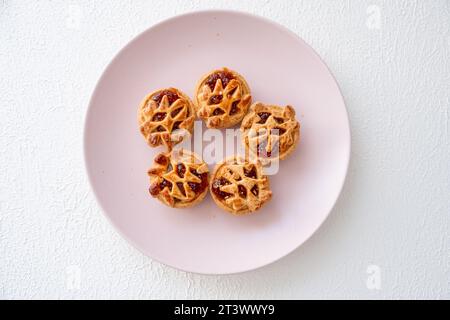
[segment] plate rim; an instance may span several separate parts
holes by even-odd
[[[265,17],[250,12],[228,9],[206,9],[186,12],[169,17],[153,24],[137,34],[115,53],[113,57],[110,61],[104,68],[100,75],[90,96],[87,108],[85,112],[83,130],[83,154],[85,173],[88,179],[89,185],[97,204],[100,208],[103,215],[116,232],[143,255],[161,264],[175,269],[176,270],[201,275],[228,275],[244,273],[260,269],[281,260],[291,254],[311,239],[312,236],[322,227],[323,223],[327,220],[341,196],[345,183],[347,179],[350,162],[352,146],[352,139],[349,115],[344,96],[335,76],[327,64],[317,52],[304,40],[296,33],[280,23]],[[223,272],[201,272],[180,267],[160,260],[152,255],[146,253],[144,249],[128,236],[124,234],[107,213],[93,185],[92,174],[89,168],[87,152],[88,137],[87,132],[87,125],[89,116],[93,108],[93,101],[99,89],[100,84],[113,64],[121,55],[126,50],[134,43],[146,34],[157,27],[170,23],[178,19],[201,14],[216,14],[231,14],[262,21],[288,34],[297,41],[299,41],[319,60],[329,73],[338,91],[344,110],[348,135],[348,151],[346,157],[345,173],[339,184],[339,190],[327,213],[314,231],[301,242],[291,249],[279,256],[261,265],[249,268],[247,267],[237,271]]]

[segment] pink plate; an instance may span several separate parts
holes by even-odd
[[[226,274],[247,271],[273,262],[291,252],[309,238],[325,220],[337,199],[345,180],[350,154],[350,131],[345,105],[338,86],[324,62],[304,41],[285,28],[266,19],[239,12],[221,11],[203,11],[177,16],[151,27],[128,44],[111,62],[100,79],[92,96],[86,117],[84,143],[85,158],[88,175],[96,196],[107,217],[122,235],[145,254],[163,263],[186,271],[208,274]],[[282,163],[278,174],[270,176],[273,199],[256,214],[243,217],[235,217],[219,209],[208,195],[200,205],[189,209],[170,209],[148,195],[149,180],[146,173],[155,154],[163,150],[148,147],[139,132],[137,122],[137,108],[144,96],[155,89],[172,86],[182,90],[192,97],[196,82],[203,73],[224,66],[237,70],[248,80],[255,101],[294,106],[301,124],[301,141],[296,151]]]

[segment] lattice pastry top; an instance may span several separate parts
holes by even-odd
[[[250,151],[250,155],[256,157],[265,165],[275,160],[284,159],[294,150],[300,137],[300,125],[295,116],[295,110],[290,106],[283,107],[272,105],[266,105],[257,101],[250,108],[249,112],[242,121],[241,128],[242,139],[246,150]]]
[[[195,115],[193,105],[189,97],[179,90],[175,88],[168,88],[155,91],[146,96],[139,108],[138,120],[140,126],[140,130],[149,145],[153,147],[164,145],[170,150],[176,144],[182,141],[185,135],[192,133]]]
[[[199,156],[192,152],[183,149],[179,149],[171,152],[161,153],[155,157],[153,166],[148,171],[151,183],[149,193],[168,206],[177,208],[190,207],[202,201],[206,194],[208,189],[208,166]]]
[[[238,156],[233,156],[225,160],[217,165],[212,175],[210,185],[210,190],[212,197],[217,205],[223,209],[235,215],[243,215],[257,210],[270,200],[272,195],[269,185],[268,177],[264,175],[262,166],[259,162],[255,163],[251,163]]]
[[[205,121],[208,128],[224,128],[232,126],[240,122],[247,112],[251,102],[251,98],[249,86],[243,77],[236,72],[226,68],[222,68],[208,73],[201,78],[197,85],[195,92],[195,97],[194,102],[196,111],[198,116]]]

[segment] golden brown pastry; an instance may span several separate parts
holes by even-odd
[[[179,90],[175,88],[168,88],[155,91],[151,93],[144,99],[139,108],[139,112],[138,119],[140,127],[140,131],[150,146],[155,147],[161,145],[165,145],[170,150],[176,144],[182,141],[184,136],[192,132],[195,116],[193,105],[189,97]]]
[[[155,157],[153,166],[148,171],[151,183],[149,193],[168,206],[178,208],[190,207],[202,201],[207,193],[208,185],[208,166],[199,156],[192,152],[183,149],[179,149],[171,152],[161,153]]]
[[[204,120],[208,128],[223,128],[230,127],[240,122],[247,112],[251,102],[251,98],[249,86],[243,77],[236,72],[225,68],[212,71],[203,76],[196,86],[195,93],[194,104],[198,117]]]
[[[210,185],[210,192],[216,204],[221,208],[235,215],[243,215],[257,210],[270,200],[272,195],[269,185],[268,177],[264,175],[262,166],[259,162],[255,163],[251,163],[238,156],[234,156],[224,160],[216,166],[212,175]]]
[[[290,106],[282,107],[274,105],[266,105],[257,101],[250,108],[249,112],[242,121],[241,128],[242,141],[247,151],[249,151],[251,156],[257,158],[265,165],[272,161],[285,159],[295,149],[300,137],[300,125],[295,116],[295,110]]]

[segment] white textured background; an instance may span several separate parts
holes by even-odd
[[[414,1],[339,1],[192,1],[20,1],[0,0],[0,294],[0,298],[370,298],[450,298],[450,148],[449,144],[450,66],[450,0]],[[314,47],[328,64],[338,80],[347,103],[352,129],[352,156],[348,178],[342,195],[327,221],[307,243],[286,258],[256,271],[232,276],[203,276],[181,272],[157,263],[139,253],[117,234],[103,216],[91,193],[84,170],[82,147],[83,122],[90,95],[100,75],[114,54],[132,38],[153,24],[177,14],[207,8],[228,8],[251,12],[270,18],[292,29]],[[381,289],[370,290],[366,285],[369,265],[377,265],[380,269]]]

